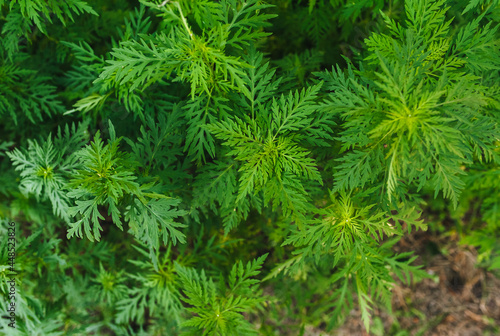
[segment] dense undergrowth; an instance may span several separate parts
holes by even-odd
[[[397,253],[392,248],[401,237],[416,230],[443,230],[421,212],[439,214],[456,222],[462,243],[478,247],[481,265],[492,270],[500,268],[499,240],[500,164],[500,96],[499,3],[495,0],[326,1],[256,0],[84,1],[0,0],[0,90],[1,142],[0,209],[2,241],[1,286],[5,319],[0,319],[2,335],[192,335],[303,334],[309,325],[328,332],[341,324],[352,307],[359,307],[365,328],[369,330],[374,306],[390,310],[394,280],[409,282],[427,277],[411,252]],[[8,318],[14,301],[16,322]]]

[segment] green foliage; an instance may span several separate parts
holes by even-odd
[[[71,0],[62,3],[55,1],[51,1],[45,2],[37,0],[19,1],[15,0],[10,2],[8,10],[19,9],[23,17],[26,17],[33,21],[38,28],[43,32],[45,32],[45,26],[42,22],[42,16],[50,23],[52,23],[52,19],[50,18],[50,14],[55,15],[60,20],[63,25],[67,25],[64,16],[66,16],[73,21],[72,12],[77,14],[86,13],[97,14],[85,1]],[[5,4],[3,0],[0,4],[1,5]]]
[[[16,330],[0,319],[2,335],[288,335],[314,328],[328,332],[340,325],[350,310],[359,308],[365,328],[383,334],[381,323],[371,326],[374,308],[390,310],[394,281],[409,283],[428,276],[414,253],[397,251],[398,239],[416,230],[436,229],[430,210],[437,208],[456,224],[462,243],[477,246],[481,265],[493,270],[500,268],[499,217],[500,61],[497,1],[408,0],[404,1],[322,1],[258,0],[128,1],[0,1],[0,115],[2,119],[0,149],[0,235],[0,293],[8,303],[8,278],[16,275]],[[9,227],[16,222],[15,273],[9,267]]]
[[[139,87],[143,89],[148,86],[175,71],[177,80],[190,83],[192,99],[197,94],[204,92],[209,95],[214,88],[223,89],[236,88],[244,91],[242,75],[242,70],[246,65],[234,56],[226,54],[225,50],[231,48],[241,49],[257,39],[268,35],[253,29],[268,25],[264,22],[272,15],[254,15],[259,11],[268,7],[259,3],[255,0],[244,3],[241,8],[237,8],[237,2],[233,0],[207,5],[211,10],[206,11],[202,3],[191,9],[204,33],[201,37],[194,34],[189,26],[183,13],[186,9],[176,2],[161,6],[150,3],[145,4],[160,9],[168,24],[168,33],[160,33],[147,39],[134,40],[121,43],[119,48],[115,48],[111,54],[114,58],[100,75],[100,79],[118,85],[131,84],[128,90],[132,91]],[[209,15],[204,20],[200,20],[203,15]]]
[[[72,209],[72,214],[82,214],[82,219],[72,224],[67,237],[71,237],[75,234],[82,238],[82,227],[83,223],[86,235],[92,242],[95,238],[99,242],[101,226],[98,219],[105,219],[98,211],[98,205],[107,204],[114,223],[122,229],[120,217],[116,204],[125,195],[141,196],[139,185],[133,180],[137,179],[133,175],[133,162],[122,152],[118,151],[120,139],[116,139],[113,128],[111,142],[104,145],[99,132],[95,136],[93,142],[75,155],[85,169],[78,171],[74,178],[70,181],[70,185],[73,189],[69,196],[76,199],[91,198],[87,200],[76,200],[77,206]],[[91,233],[90,220],[94,227]]]
[[[272,111],[267,114],[261,114],[259,119],[250,119],[247,123],[237,117],[207,127],[216,137],[225,141],[223,144],[233,148],[227,155],[234,156],[234,160],[243,162],[239,170],[241,174],[239,187],[236,202],[240,201],[251,192],[258,192],[263,190],[265,203],[272,201],[274,209],[281,205],[285,216],[292,215],[296,216],[305,210],[303,206],[306,196],[304,188],[300,182],[301,178],[322,182],[321,177],[312,159],[308,158],[309,152],[299,144],[306,141],[313,144],[322,145],[331,137],[328,133],[328,120],[321,115],[314,117],[316,106],[313,102],[320,88],[319,84],[306,90],[290,93],[286,98],[283,94],[279,100],[274,99],[260,108]]]
[[[49,117],[63,112],[63,107],[61,103],[57,98],[54,86],[47,83],[48,78],[43,76],[39,76],[37,71],[22,68],[15,64],[7,64],[0,68],[0,89],[2,93],[0,97],[0,115],[5,118],[7,113],[17,124],[18,119],[23,122],[27,119],[33,123],[36,121],[42,121],[44,115]],[[0,54],[0,59],[4,58]]]
[[[63,2],[54,0],[45,1],[39,0],[13,0],[8,2],[8,14],[6,18],[6,23],[2,29],[2,33],[5,37],[2,44],[10,58],[19,50],[19,42],[18,37],[23,35],[26,39],[31,31],[30,23],[34,23],[42,33],[46,34],[47,24],[52,24],[52,18],[55,17],[66,27],[67,19],[74,22],[73,14],[81,14],[86,13],[98,15],[85,1],[77,0],[68,0]],[[5,0],[0,0],[0,8],[6,4]]]
[[[37,200],[50,200],[54,214],[65,220],[69,220],[69,199],[68,195],[69,187],[67,183],[71,175],[74,174],[79,165],[72,153],[81,146],[86,139],[85,132],[85,124],[81,124],[77,128],[73,123],[71,131],[67,124],[63,133],[59,127],[57,136],[54,140],[49,136],[47,140],[40,145],[36,140],[32,141],[28,140],[28,149],[16,149],[6,154],[11,160],[17,171],[21,171],[20,175],[22,179],[19,186],[22,192],[29,194],[33,194]]]
[[[256,334],[251,325],[243,318],[242,312],[250,312],[261,305],[265,299],[258,287],[259,281],[250,277],[258,275],[267,254],[251,262],[248,262],[244,267],[242,262],[237,262],[232,268],[227,283],[225,279],[221,278],[217,286],[212,279],[208,278],[203,270],[199,273],[194,270],[177,265],[176,269],[183,287],[183,295],[182,300],[191,306],[188,311],[195,315],[182,324],[190,329],[185,334],[196,335],[203,330],[203,335],[251,335]]]
[[[337,303],[330,317],[332,324],[341,319],[344,311],[352,309],[352,300],[348,295],[354,291],[357,295],[365,327],[369,329],[371,304],[373,304],[371,297],[379,299],[391,310],[391,303],[392,273],[406,283],[410,281],[410,272],[419,277],[425,277],[426,273],[421,271],[410,263],[417,258],[409,253],[394,255],[389,249],[398,239],[389,240],[381,244],[382,237],[389,237],[402,234],[401,221],[404,220],[406,224],[426,229],[418,219],[419,214],[413,214],[414,208],[406,214],[395,215],[373,210],[375,204],[362,207],[355,206],[352,199],[343,193],[337,199],[335,195],[331,194],[332,205],[318,212],[318,217],[312,220],[303,227],[296,227],[282,245],[293,245],[298,248],[292,253],[296,256],[277,267],[267,278],[275,276],[280,272],[300,271],[309,263],[338,269],[330,281],[334,283],[340,282],[340,288],[332,294],[331,301]]]
[[[167,252],[163,255],[157,269],[149,262],[145,262],[137,260],[130,260],[131,263],[137,267],[140,272],[136,273],[128,274],[128,278],[134,282],[135,286],[124,289],[124,293],[116,300],[118,313],[116,317],[118,323],[126,323],[134,321],[140,324],[144,324],[146,311],[153,314],[157,311],[160,314],[164,314],[170,320],[178,323],[180,320],[180,315],[182,308],[178,286],[178,277],[177,273],[173,267],[173,262],[169,259],[171,256],[170,244]],[[148,257],[147,253],[138,248],[142,255]],[[113,284],[113,290],[117,291],[117,285]],[[103,286],[103,290],[107,289]]]
[[[100,213],[99,206],[106,206],[112,221],[119,229],[123,231],[121,207],[125,209],[125,216],[131,231],[139,241],[145,242],[150,247],[151,257],[154,257],[154,250],[160,249],[160,232],[163,244],[168,244],[169,238],[175,243],[185,243],[185,235],[179,230],[184,224],[174,222],[175,218],[184,215],[184,211],[175,209],[180,200],[154,192],[155,182],[138,184],[134,171],[137,165],[130,155],[119,150],[119,143],[122,138],[116,138],[114,128],[110,121],[110,142],[105,146],[98,131],[90,145],[74,154],[84,168],[77,171],[73,178],[69,182],[69,186],[73,188],[67,195],[75,200],[76,205],[70,209],[70,214],[80,219],[70,225],[68,232],[68,239],[75,235],[82,238],[84,231],[87,238],[92,241],[100,239],[102,228],[100,221],[105,217]]]
[[[419,191],[428,184],[432,185],[436,195],[440,191],[457,206],[460,195],[465,185],[460,176],[465,174],[462,166],[472,163],[473,158],[490,161],[498,155],[492,149],[499,129],[489,108],[489,88],[482,84],[482,79],[474,75],[474,70],[487,71],[489,67],[482,58],[466,60],[462,56],[476,48],[475,43],[464,40],[479,39],[477,48],[481,49],[490,47],[495,31],[488,37],[480,32],[472,34],[477,27],[477,20],[461,30],[455,42],[450,45],[448,35],[450,21],[445,21],[444,0],[435,2],[406,1],[406,28],[385,17],[391,35],[375,34],[365,41],[371,53],[366,59],[370,65],[359,72],[350,66],[347,76],[338,68],[330,73],[321,75],[331,93],[324,107],[346,120],[340,139],[344,150],[353,150],[342,157],[337,176],[336,189],[363,187],[368,182],[376,182],[376,176],[383,176],[383,188],[388,201],[404,199],[408,189],[413,183]],[[473,73],[463,72],[469,67]]]

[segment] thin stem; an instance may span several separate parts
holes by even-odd
[[[177,2],[175,3],[179,11],[181,21],[191,39],[194,39],[193,33],[191,31],[189,27],[186,19],[183,14],[180,4]]]

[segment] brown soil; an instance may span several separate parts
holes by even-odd
[[[434,277],[409,286],[399,283],[394,287],[393,310],[392,314],[375,308],[372,316],[374,320],[370,334],[366,333],[360,318],[360,312],[354,308],[344,326],[329,335],[350,336],[354,335],[399,336],[415,335],[438,336],[461,336],[500,335],[500,279],[490,272],[477,268],[477,254],[474,248],[458,245],[455,237],[437,238],[426,232],[419,232],[401,240],[395,248],[396,252],[413,251],[420,256],[415,263],[425,265],[425,271]],[[318,335],[311,330],[310,335]],[[440,252],[438,246],[442,247]]]

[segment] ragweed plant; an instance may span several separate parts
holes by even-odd
[[[499,90],[500,66],[498,1],[472,1],[465,3],[444,0],[360,1],[218,0],[82,1],[0,1],[0,168],[0,233],[7,238],[11,221],[16,223],[15,239],[1,239],[0,291],[6,300],[10,297],[6,279],[16,277],[16,330],[0,318],[2,335],[255,335],[294,334],[311,326],[329,331],[341,324],[347,312],[358,306],[366,330],[370,329],[372,310],[378,305],[390,310],[395,279],[408,283],[428,275],[411,252],[395,253],[394,245],[409,232],[426,229],[428,204],[437,203],[460,226],[461,242],[479,246],[481,265],[499,269]],[[15,252],[15,273],[7,266]]]

